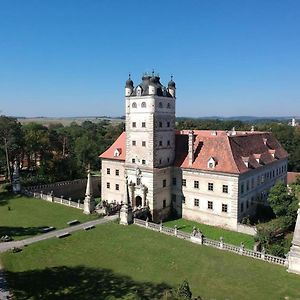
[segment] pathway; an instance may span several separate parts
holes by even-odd
[[[9,242],[0,243],[0,252],[4,252],[9,250],[15,247],[21,247],[37,242],[55,237],[60,234],[69,233],[83,229],[89,226],[94,226],[102,224],[116,220],[120,216],[116,215],[106,216],[103,218],[68,227],[63,229],[57,230],[42,234],[37,236],[22,240]],[[0,264],[0,300],[4,300],[11,299],[11,297],[4,275],[3,269]]]
[[[11,249],[15,247],[21,247],[37,242],[51,238],[52,238],[67,232],[70,233],[78,230],[83,229],[88,226],[94,226],[112,221],[118,219],[118,215],[113,215],[111,216],[106,216],[103,218],[79,224],[64,228],[65,229],[56,230],[46,233],[38,235],[33,237],[18,241],[6,242],[0,243],[0,253]]]

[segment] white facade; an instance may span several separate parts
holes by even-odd
[[[268,192],[278,179],[286,182],[287,168],[287,158],[281,159],[275,159],[275,150],[267,149],[273,156],[269,156],[270,163],[260,165],[256,168],[250,169],[249,157],[245,163],[249,169],[245,172],[225,172],[217,171],[221,161],[212,156],[208,157],[204,165],[207,170],[193,166],[194,159],[201,159],[201,152],[197,152],[194,148],[194,133],[190,131],[186,140],[188,162],[185,167],[175,166],[174,161],[176,155],[175,130],[175,83],[171,80],[166,89],[160,84],[159,77],[145,75],[141,84],[134,89],[131,79],[126,82],[125,93],[126,128],[126,140],[117,142],[116,147],[121,147],[119,152],[125,151],[124,159],[116,159],[109,153],[102,154],[102,199],[112,202],[122,202],[125,194],[125,178],[128,182],[129,199],[133,207],[149,206],[154,221],[158,221],[167,217],[172,211],[185,218],[212,225],[238,230],[238,225],[242,218],[253,214],[257,203],[265,204]],[[227,134],[214,131],[205,137],[208,139],[216,139],[225,136],[228,140]],[[259,136],[264,148],[267,144],[267,139]],[[239,136],[239,132],[235,131],[232,138]],[[242,133],[243,137],[247,137],[247,133]],[[233,161],[233,156],[231,152],[229,156]],[[111,146],[109,152],[115,151]],[[257,134],[252,131],[251,135]]]

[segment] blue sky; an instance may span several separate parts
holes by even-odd
[[[140,1],[102,0],[29,0],[11,1],[0,0],[0,110],[2,114],[22,116],[53,116],[124,115],[124,84],[130,71],[135,84],[139,83],[142,73],[153,69],[160,74],[162,83],[166,84],[173,73],[177,86],[177,116],[202,116],[219,115],[223,116],[246,115],[268,116],[291,115],[300,116],[300,0],[280,0],[205,0],[170,1],[166,0]]]

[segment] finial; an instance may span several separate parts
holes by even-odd
[[[173,74],[171,74],[171,81],[173,81]]]
[[[129,79],[131,79],[131,73],[129,71]]]
[[[154,69],[152,69],[152,78],[154,75]]]

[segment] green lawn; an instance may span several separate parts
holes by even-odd
[[[72,208],[62,205],[48,202],[43,200],[20,196],[16,196],[9,194],[2,193],[0,196],[0,236],[7,235],[11,236],[15,239],[23,239],[40,233],[42,227],[48,226],[52,226],[58,229],[61,228],[68,227],[67,222],[74,219],[77,219],[82,222],[90,220],[96,217],[84,215],[81,209]]]
[[[144,299],[154,299],[164,289],[179,285],[184,279],[188,280],[194,296],[200,295],[204,299],[253,300],[300,299],[300,276],[287,273],[285,268],[209,247],[196,245],[192,243],[133,225],[127,227],[112,223],[98,226],[94,229],[89,231],[79,231],[64,239],[53,239],[30,245],[21,252],[17,253],[4,253],[0,257],[6,272],[9,285],[13,290],[17,299],[46,299],[118,299],[131,292],[136,292]]]
[[[175,225],[177,225],[179,230],[191,233],[194,226],[200,229],[204,235],[208,238],[216,240],[220,240],[221,235],[224,239],[224,242],[235,245],[240,246],[242,241],[247,249],[253,249],[254,243],[254,238],[253,236],[228,230],[223,229],[218,227],[202,224],[196,222],[183,219],[178,219],[176,220],[168,221],[164,223],[164,225],[170,227],[174,228]]]

